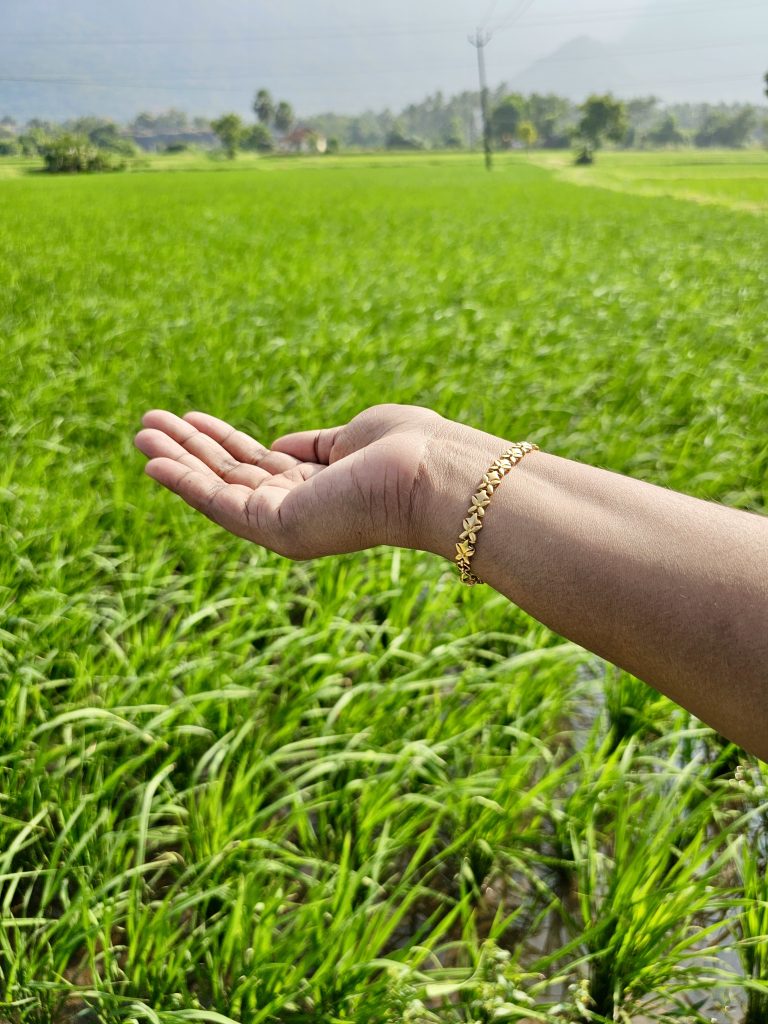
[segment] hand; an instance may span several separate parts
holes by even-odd
[[[431,443],[452,422],[421,406],[389,405],[372,406],[343,426],[287,434],[274,441],[270,449],[221,420],[200,412],[189,412],[182,418],[165,411],[148,411],[134,443],[150,459],[145,472],[196,509],[231,532],[295,560],[354,551],[381,544],[429,548],[425,492]]]

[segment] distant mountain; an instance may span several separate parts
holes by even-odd
[[[631,69],[624,60],[613,51],[617,48],[582,35],[562,45],[548,55],[532,63],[527,69],[507,80],[511,90],[522,92],[556,93],[579,101],[591,93],[611,91],[620,95],[633,95],[644,90],[637,85]]]
[[[254,91],[263,85],[306,116],[324,109],[348,114],[387,107],[398,110],[438,90],[451,94],[477,88],[475,57],[466,41],[481,8],[489,9],[488,0],[388,0],[387,4],[362,3],[358,0],[132,0],[123,3],[95,0],[0,0],[0,115],[60,119],[92,113],[127,120],[143,109],[157,111],[176,105],[193,114],[212,115],[231,109],[247,115]],[[762,100],[761,76],[768,67],[768,0],[614,0],[596,22],[594,0],[542,0],[526,15],[502,28],[515,4],[506,0],[495,7],[501,25],[487,51],[491,86],[503,81],[522,91],[557,92],[579,101],[589,92],[611,90],[623,96],[654,93],[667,100]]]
[[[697,17],[695,7],[671,7],[665,0],[649,4],[633,25],[615,43],[603,43],[584,35],[570,40],[508,79],[511,89],[523,92],[554,92],[579,101],[592,92],[611,91],[624,97],[654,94],[667,101],[696,101],[701,99],[762,103],[762,77],[768,66],[768,0],[762,5],[739,2],[729,5],[701,7]]]

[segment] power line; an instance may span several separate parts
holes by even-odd
[[[636,20],[637,16],[667,17],[677,15],[699,15],[722,10],[722,5],[712,4],[706,6],[678,8],[650,8],[640,7],[621,11],[611,10],[584,12],[577,14],[564,14],[520,23],[526,27],[536,27],[555,24],[580,24],[591,21],[610,22],[619,22]],[[729,10],[765,9],[764,0],[743,0],[739,3],[731,3]],[[507,26],[501,24],[494,31],[505,31]]]
[[[304,32],[227,36],[193,36],[175,35],[150,38],[142,36],[93,36],[85,38],[60,35],[53,36],[36,33],[2,33],[3,42],[64,46],[166,46],[185,43],[250,44],[261,42],[300,41],[319,41],[338,38],[378,38],[419,34],[451,33],[466,22],[456,20],[405,27],[365,29],[361,28],[325,30],[319,28]],[[722,10],[722,4],[711,3],[691,6],[666,6],[662,9],[639,6],[618,11],[604,8],[587,10],[579,13],[564,13],[518,22],[526,27],[579,23],[599,20],[620,21],[632,20],[638,15],[648,16],[693,15]],[[730,0],[729,10],[765,9],[765,0]],[[526,9],[518,14],[514,11],[494,28],[493,32],[505,30],[516,14],[520,20],[532,5],[533,0],[521,0]]]
[[[493,14],[498,4],[499,0],[492,0],[492,1],[485,15],[480,22],[480,26],[486,26],[488,22]]]
[[[498,31],[518,23],[521,18],[530,10],[536,0],[521,0],[516,9],[505,19],[501,23],[495,27],[494,31]]]
[[[211,69],[198,72],[186,70],[173,77],[166,72],[164,78],[148,82],[145,74],[140,81],[133,78],[100,79],[62,75],[0,75],[0,81],[9,82],[89,85],[97,83],[116,86],[140,84],[172,87],[176,85],[213,82],[217,77],[253,79],[253,69],[242,70],[228,69]],[[356,68],[303,70],[259,69],[262,76],[270,76],[298,78],[347,77],[355,74],[364,75],[391,75],[417,73],[426,70],[443,71],[454,70],[454,64],[421,64],[417,66],[407,66],[379,68],[364,67]],[[610,51],[611,57],[642,56],[656,56],[664,54],[696,52],[734,48],[750,48],[761,45],[752,39],[687,46],[668,46]],[[584,61],[594,61],[594,54],[568,54],[555,57],[541,57],[537,63],[552,65]],[[751,74],[739,77],[753,77]]]

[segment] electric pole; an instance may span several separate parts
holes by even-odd
[[[491,130],[490,117],[488,107],[488,91],[485,71],[484,48],[490,40],[492,35],[488,32],[484,32],[478,27],[474,36],[468,37],[470,44],[476,48],[477,53],[483,127],[483,140],[486,170],[490,171],[492,167]]]

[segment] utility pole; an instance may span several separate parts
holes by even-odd
[[[488,107],[488,91],[485,71],[484,48],[490,40],[492,35],[488,32],[484,32],[478,27],[474,36],[468,37],[470,44],[476,48],[477,53],[483,127],[483,140],[485,159],[485,166],[489,172],[492,168],[491,132],[490,117]]]

